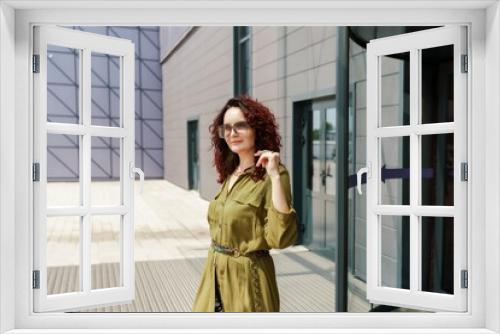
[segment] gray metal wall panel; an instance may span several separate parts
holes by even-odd
[[[160,65],[159,27],[70,27],[79,30],[133,40],[135,47],[135,88],[135,119],[136,165],[144,171],[146,178],[163,178],[163,134],[162,77]],[[48,99],[48,121],[78,123],[78,58],[73,50],[65,48],[51,47],[53,58],[49,54]],[[119,125],[119,85],[118,58],[99,54],[92,54],[92,124],[115,126]],[[48,144],[48,180],[78,180],[78,171],[70,158],[78,155],[78,147],[76,138],[60,138]],[[92,142],[92,178],[105,180],[119,178],[119,141],[105,138],[95,138]],[[66,145],[68,141],[74,144],[70,147]]]

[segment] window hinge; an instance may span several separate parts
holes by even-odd
[[[40,164],[38,163],[33,163],[33,171],[32,177],[33,181],[40,181]]]
[[[468,163],[466,162],[462,162],[461,165],[461,181],[468,181]]]
[[[32,288],[35,289],[40,289],[40,271],[38,270],[33,270],[32,279]]]
[[[467,73],[468,71],[468,55],[465,54],[461,56],[462,63],[461,70],[462,73]]]
[[[466,270],[461,270],[461,288],[468,288],[468,271]]]
[[[40,69],[40,56],[35,54],[33,55],[32,64],[32,69],[33,73],[39,73]]]

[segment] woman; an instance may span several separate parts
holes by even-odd
[[[209,205],[207,216],[212,242],[193,306],[193,312],[280,312],[279,296],[273,260],[268,251],[272,248],[282,249],[294,244],[297,236],[297,216],[292,204],[289,173],[284,165],[280,163],[279,152],[281,145],[275,118],[268,108],[247,96],[241,96],[229,100],[216,117],[210,128],[215,156],[215,165],[219,175],[218,182],[223,184]]]

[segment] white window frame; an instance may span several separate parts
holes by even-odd
[[[39,165],[40,181],[33,184],[34,203],[33,207],[35,213],[33,226],[34,236],[33,269],[39,271],[39,288],[34,290],[34,308],[36,312],[55,311],[68,311],[131,302],[135,297],[134,268],[134,216],[133,205],[134,183],[130,180],[136,177],[133,169],[135,165],[135,114],[134,110],[135,86],[134,82],[135,46],[129,40],[89,33],[67,28],[47,26],[36,26],[34,33],[34,53],[40,56],[39,73],[33,75],[34,99],[40,102],[34,103],[34,159]],[[80,221],[80,261],[79,270],[81,291],[49,295],[47,289],[47,218],[58,216],[79,217]],[[79,64],[81,92],[78,124],[47,122],[47,83],[48,71],[47,62],[48,44],[79,50]],[[78,204],[71,207],[47,207],[47,134],[63,134],[79,136],[79,181],[81,198]],[[91,289],[91,274],[92,220],[93,215],[116,215],[120,217],[119,228],[120,269],[118,286],[104,289]],[[112,127],[92,125],[91,108],[91,60],[93,51],[119,57],[119,80],[120,84],[119,101],[120,122],[118,127]],[[119,158],[120,174],[120,205],[102,206],[92,204],[91,193],[91,137],[117,138],[120,142]]]
[[[367,47],[367,161],[372,170],[367,180],[367,297],[371,303],[392,305],[429,311],[441,311],[445,310],[462,312],[467,309],[467,289],[461,287],[461,270],[467,270],[467,245],[466,241],[467,217],[467,181],[461,179],[460,175],[461,163],[467,163],[467,139],[466,127],[467,79],[469,72],[462,73],[462,55],[467,55],[466,40],[467,32],[465,26],[448,26],[372,40]],[[451,44],[453,48],[454,122],[422,124],[421,90],[426,83],[422,81],[422,50]],[[423,222],[421,218],[426,216],[431,217],[453,217],[453,294],[437,293],[422,291],[422,237],[421,230]],[[422,135],[452,133],[454,138],[453,171],[454,206],[433,206],[421,204],[421,195],[422,183],[420,178],[422,163]],[[409,125],[382,126],[381,96],[383,87],[381,57],[408,51],[410,58],[410,121]],[[408,216],[410,225],[409,247],[410,251],[409,260],[410,264],[409,289],[382,286],[382,260],[381,256],[382,242],[382,232],[381,225],[383,216]],[[410,144],[410,203],[406,205],[390,205],[382,203],[381,175],[382,159],[381,154],[382,138],[402,138],[408,136]]]
[[[46,328],[61,329],[66,333],[109,333],[105,328],[128,328],[128,333],[144,333],[153,328],[194,328],[201,332],[213,332],[215,328],[270,328],[269,332],[300,332],[297,327],[304,333],[321,332],[352,332],[346,328],[355,328],[364,333],[386,333],[392,328],[391,332],[438,333],[500,333],[500,291],[499,286],[500,230],[497,223],[500,219],[500,179],[499,174],[500,118],[497,112],[500,108],[500,9],[497,1],[350,1],[280,2],[276,1],[258,2],[244,1],[207,3],[194,1],[174,2],[135,1],[119,2],[102,0],[98,2],[86,1],[63,2],[55,1],[25,1],[7,0],[0,3],[0,181],[0,272],[0,332],[31,333],[47,332]],[[352,314],[345,313],[215,314],[176,313],[164,314],[72,314],[59,313],[32,314],[31,263],[33,209],[31,175],[32,139],[30,53],[32,24],[101,25],[377,25],[421,25],[468,24],[470,28],[469,44],[471,71],[471,88],[468,92],[468,131],[471,135],[468,144],[469,158],[468,220],[469,224],[468,255],[471,260],[469,280],[468,312],[464,314],[450,313],[421,314],[411,313],[384,313]]]

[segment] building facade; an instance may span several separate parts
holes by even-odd
[[[247,93],[267,105],[276,116],[283,141],[282,160],[290,171],[295,206],[300,216],[300,231],[298,243],[338,261],[345,253],[348,259],[336,275],[337,286],[342,286],[343,299],[336,300],[348,310],[369,310],[377,306],[366,301],[367,261],[367,218],[366,195],[356,192],[357,171],[367,164],[367,85],[366,47],[369,40],[427,29],[420,27],[274,27],[186,27],[173,44],[162,48],[163,94],[164,116],[165,178],[182,187],[198,190],[203,198],[209,200],[218,188],[210,143],[208,127],[219,110],[231,96]],[[424,79],[440,85],[429,85],[422,91],[423,123],[448,122],[452,114],[453,56],[452,48],[441,47],[425,52],[422,59]],[[409,52],[382,57],[380,66],[381,102],[381,126],[407,126],[410,121],[409,97],[410,59]],[[383,216],[380,224],[383,247],[381,252],[382,286],[404,288],[409,287],[409,216]],[[380,162],[382,166],[381,204],[410,205],[410,136],[381,138]],[[423,153],[422,195],[427,204],[450,205],[450,188],[453,159],[453,135],[423,136],[423,146],[433,148]],[[453,226],[446,218],[430,218],[422,235],[429,248],[424,254],[423,269],[427,288],[432,291],[452,291],[452,264],[447,259],[454,246],[448,242],[453,235]],[[162,27],[162,34],[172,36],[171,27]],[[339,234],[347,241],[336,244]],[[340,119],[344,124],[336,126]]]

